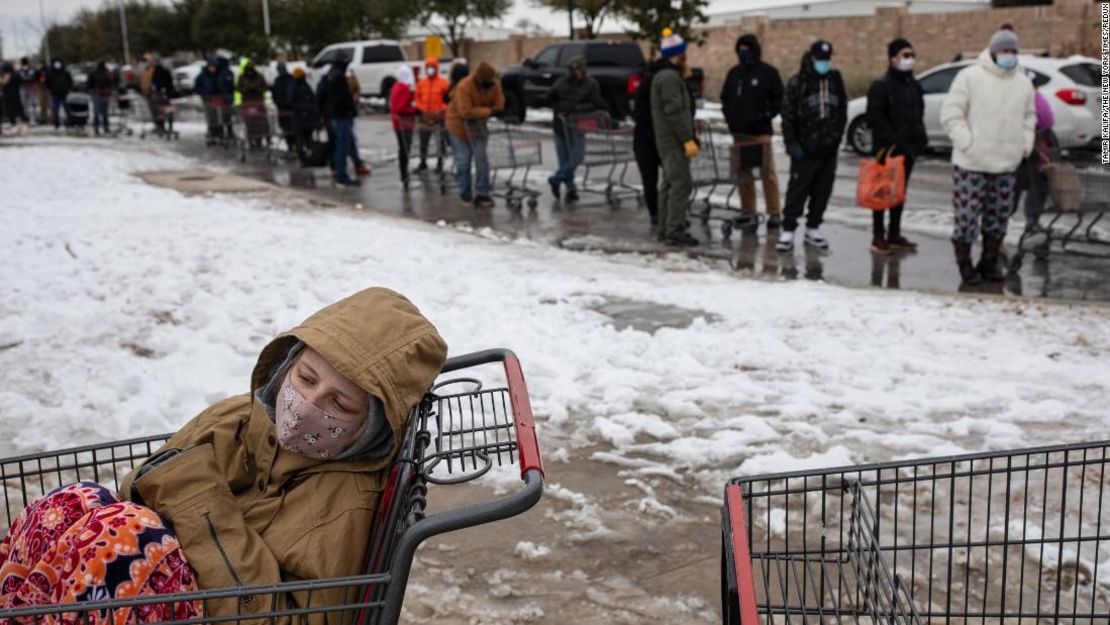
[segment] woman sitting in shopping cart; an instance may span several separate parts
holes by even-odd
[[[362,291],[323,309],[265,346],[252,373],[250,393],[221,400],[194,418],[124,481],[118,495],[91,481],[60,488],[33,503],[16,519],[0,547],[0,609],[30,606],[357,575],[364,571],[372,522],[389,466],[397,453],[408,416],[441,370],[447,347],[437,331],[405,297],[377,288]],[[308,597],[287,594],[274,606],[266,599],[247,597],[206,600],[204,606],[211,617],[303,608]],[[180,602],[153,606],[130,616],[116,610],[116,622],[147,622],[198,617],[201,605]],[[343,589],[312,591],[312,608],[345,603]]]

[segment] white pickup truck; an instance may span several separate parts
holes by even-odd
[[[387,97],[394,82],[397,68],[407,60],[403,49],[399,42],[391,40],[367,40],[361,41],[337,43],[326,46],[313,60],[310,65],[312,70],[311,82],[314,88],[329,66],[342,54],[350,60],[349,69],[353,71],[359,82],[363,97]]]

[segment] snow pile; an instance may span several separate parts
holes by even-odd
[[[2,204],[5,296],[0,305],[0,452],[45,449],[172,430],[220,397],[246,391],[255,356],[264,343],[327,303],[371,285],[389,286],[409,296],[436,323],[455,355],[492,346],[509,346],[521,356],[544,443],[549,448],[603,445],[596,458],[632,466],[640,474],[694,475],[703,492],[715,494],[725,476],[977,449],[997,449],[1104,436],[1110,424],[1104,398],[1110,395],[1110,313],[1104,308],[850,290],[805,282],[773,283],[739,280],[678,257],[597,257],[358,212],[293,211],[274,196],[189,197],[143,184],[131,171],[182,167],[181,159],[155,156],[133,142],[105,147],[77,141],[30,141],[0,150],[0,171],[10,199]],[[606,297],[703,311],[707,315],[684,327],[663,327],[652,333],[616,328],[614,319],[594,309]],[[584,535],[600,530],[585,503],[566,493],[567,512]],[[58,171],[74,193],[59,193]],[[644,511],[666,514],[650,501]]]

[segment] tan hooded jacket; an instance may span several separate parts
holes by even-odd
[[[299,326],[275,338],[261,353],[252,374],[251,393],[223,400],[198,415],[169,440],[161,450],[176,448],[186,451],[153,468],[134,483],[145,503],[171,523],[202,590],[354,575],[363,573],[374,514],[388,471],[400,445],[410,412],[436,378],[446,358],[446,344],[432,325],[403,295],[372,287],[322,309]],[[298,340],[320,353],[339,372],[382,401],[393,436],[389,454],[376,461],[319,460],[289,452],[277,446],[275,425],[254,393],[268,382]],[[271,610],[269,597],[207,601],[206,608],[211,615],[248,614]],[[313,607],[344,602],[343,591],[316,591],[311,599]],[[305,595],[283,596],[277,608],[304,607]],[[130,498],[133,474],[123,481],[120,496]],[[340,622],[339,612],[327,619],[328,623]],[[325,622],[318,614],[310,622]]]
[[[455,87],[446,114],[446,127],[449,132],[460,139],[468,142],[466,120],[484,120],[505,107],[505,99],[502,87],[492,66],[483,61],[478,66],[474,73],[461,80]],[[479,88],[478,82],[492,81],[492,87],[484,90]]]

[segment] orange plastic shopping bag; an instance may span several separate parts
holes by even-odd
[[[906,180],[903,156],[889,156],[894,146],[880,151],[876,158],[865,158],[860,161],[857,191],[857,202],[860,207],[878,211],[889,209],[904,202],[906,191]],[[884,151],[887,156],[883,159]]]

